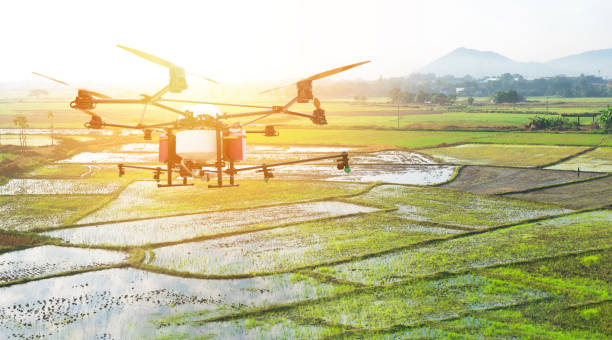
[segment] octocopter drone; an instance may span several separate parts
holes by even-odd
[[[138,50],[118,45],[121,48],[169,69],[169,83],[155,94],[151,95],[142,94],[140,99],[116,99],[95,91],[77,88],[79,94],[69,106],[90,115],[91,120],[84,125],[91,129],[100,129],[107,127],[142,130],[145,140],[151,140],[152,130],[164,131],[159,140],[159,162],[167,164],[166,168],[118,164],[119,176],[123,176],[126,168],[153,170],[155,180],[160,181],[161,172],[166,172],[168,184],[158,184],[158,187],[194,185],[186,179],[191,178],[209,179],[211,174],[216,175],[217,183],[208,188],[236,186],[234,177],[240,172],[254,170],[262,173],[266,182],[273,177],[273,167],[329,159],[336,160],[338,169],[350,173],[349,160],[347,152],[319,157],[286,162],[236,168],[235,163],[245,160],[246,150],[246,135],[256,133],[271,137],[277,136],[278,132],[273,125],[266,125],[263,130],[244,130],[242,126],[247,126],[260,119],[277,114],[285,114],[309,119],[316,125],[327,125],[325,113],[319,100],[313,96],[312,82],[369,62],[366,61],[332,69],[301,80],[296,83],[297,95],[283,106],[267,106],[221,103],[192,100],[163,99],[166,93],[179,93],[187,89],[186,70],[168,61]],[[98,104],[133,104],[144,105],[144,109],[150,105],[179,114],[181,118],[171,122],[152,124],[143,124],[144,110],[139,123],[135,125],[115,124],[92,111]],[[198,114],[198,109],[190,108],[181,110],[162,104],[166,102],[193,104],[242,107],[262,110],[237,113]],[[314,108],[312,114],[292,111],[288,109],[295,103],[307,103],[313,101]],[[244,125],[238,123],[230,125],[226,119],[249,117],[259,116]],[[72,88],[71,84],[34,72],[33,73]],[[173,171],[178,172],[182,179],[182,183],[173,184]],[[229,175],[229,184],[223,184],[223,174]],[[213,83],[218,83],[210,78],[198,76]],[[261,94],[279,89],[275,88],[261,92]]]

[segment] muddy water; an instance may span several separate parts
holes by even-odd
[[[120,186],[116,184],[103,184],[74,180],[48,179],[12,179],[6,184],[0,186],[0,195],[35,194],[45,195],[56,194],[109,194],[117,190]]]
[[[127,255],[122,252],[94,249],[87,249],[53,246],[49,245],[11,252],[0,255],[0,282],[4,282],[22,279],[39,277],[71,270],[76,270],[120,263],[126,259]]]
[[[198,310],[204,312],[195,319],[226,314],[244,309],[329,295],[337,289],[333,285],[321,283],[309,278],[292,276],[291,274],[235,280],[207,280],[191,279],[162,275],[129,268],[90,272],[77,275],[53,278],[16,285],[0,289],[0,338],[21,337],[40,337],[89,339],[149,338],[162,335],[155,321],[167,316]],[[164,327],[165,331],[172,332],[172,327]]]
[[[81,244],[142,245],[150,243],[172,242],[204,235],[211,235],[230,232],[251,227],[258,224],[273,225],[291,222],[300,222],[320,218],[346,215],[363,212],[370,212],[376,209],[349,203],[326,201],[321,202],[301,203],[270,207],[221,212],[215,212],[181,216],[159,218],[67,229],[43,233],[49,236],[57,237],[74,244]]]

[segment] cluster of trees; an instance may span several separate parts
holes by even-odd
[[[423,91],[419,91],[416,93],[406,91],[402,91],[398,88],[394,88],[389,92],[389,96],[392,102],[397,104],[398,103],[404,104],[415,103],[421,104],[428,103],[442,105],[453,105],[457,98],[456,94],[451,94],[447,95],[443,93],[430,93]]]
[[[494,95],[492,97],[493,102],[497,104],[502,103],[515,103],[519,102],[524,101],[524,97],[520,95],[517,91],[513,90],[510,90],[506,91],[499,91]]]
[[[500,91],[514,90],[524,96],[594,97],[612,97],[612,87],[607,86],[607,81],[600,77],[583,75],[577,77],[557,76],[528,80],[518,74],[511,74],[507,73],[499,76],[476,79],[470,76],[460,77],[449,76],[437,77],[432,74],[412,74],[408,77],[392,78],[381,78],[371,81],[360,80],[344,81],[325,80],[317,84],[317,93],[322,96],[356,96],[381,97],[388,96],[391,90],[397,88],[415,95],[421,91],[427,93],[439,93],[447,95],[455,94],[460,96],[487,97],[494,95]]]
[[[579,128],[579,125],[577,121],[571,122],[566,118],[561,116],[555,115],[557,116],[537,116],[531,120],[528,126],[535,129],[545,129],[562,130]]]

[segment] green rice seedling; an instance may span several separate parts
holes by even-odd
[[[401,218],[379,213],[375,213],[353,217],[304,223],[287,227],[262,231],[210,240],[174,245],[155,249],[155,259],[150,264],[167,269],[205,274],[227,274],[265,273],[290,270],[378,252],[434,238],[440,238],[459,232],[458,230],[448,229],[408,222]]]
[[[494,268],[484,271],[489,275],[534,286],[545,287],[550,291],[554,291],[565,294],[580,301],[587,300],[608,299],[612,294],[612,269],[610,265],[612,261],[612,250],[601,251],[580,255],[566,256],[539,261]]]
[[[111,245],[118,246],[172,243],[178,241],[224,234],[244,232],[292,222],[296,222],[376,211],[376,208],[335,201],[317,201],[229,211],[223,211],[130,221],[64,229],[46,232],[47,236],[60,238],[67,242],[75,244],[100,245]]]
[[[578,168],[581,171],[612,172],[612,148],[608,147],[600,147],[596,149],[547,168],[548,169],[571,170],[577,171]]]
[[[523,167],[534,167],[552,163],[559,160],[585,150],[585,147],[573,146],[529,145],[480,144],[479,144],[465,144],[457,146],[422,150],[422,152],[433,157],[449,163],[462,164],[490,165]]]
[[[485,277],[468,274],[440,279],[419,281],[404,284],[365,290],[314,303],[303,304],[284,310],[268,313],[261,316],[267,319],[282,317],[305,323],[317,319],[319,324],[333,325],[361,329],[377,329],[403,325],[410,325],[432,320],[443,319],[469,312],[508,306],[551,297],[548,293],[519,285]]]
[[[583,213],[530,223],[454,239],[432,245],[363,260],[335,265],[325,269],[325,273],[341,279],[369,284],[379,284],[399,281],[441,272],[456,272],[468,269],[499,265],[586,250],[607,247],[612,240],[612,211],[603,210]]]
[[[194,186],[174,188],[170,191],[159,190],[155,182],[145,181],[132,183],[110,204],[83,219],[78,223],[92,223],[105,221],[138,218],[153,217],[229,209],[236,209],[286,203],[359,193],[367,186],[360,184],[313,182],[306,185],[301,181],[272,181],[265,183],[260,180],[241,180],[240,186],[221,190],[211,190],[207,188],[208,183],[196,181]]]
[[[414,220],[421,220],[461,227],[478,229],[502,225],[522,220],[545,216],[562,214],[571,211],[551,205],[513,200],[491,196],[474,194],[440,188],[426,187],[416,187],[389,185],[382,185],[374,188],[365,194],[351,198],[350,200],[357,203],[366,202],[374,202],[394,205],[399,208],[395,215]]]

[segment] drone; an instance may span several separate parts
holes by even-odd
[[[153,95],[142,94],[140,99],[116,99],[96,91],[79,88],[76,97],[69,106],[92,117],[84,126],[90,129],[101,129],[107,127],[142,130],[145,140],[151,140],[152,131],[160,131],[158,161],[166,164],[166,168],[118,164],[119,176],[124,176],[126,168],[152,170],[159,187],[186,186],[195,184],[188,182],[188,178],[209,180],[211,175],[216,175],[217,183],[208,188],[236,187],[235,176],[241,172],[254,170],[263,174],[265,183],[274,177],[273,173],[274,167],[330,159],[336,161],[337,169],[350,173],[349,158],[346,152],[318,157],[277,163],[243,167],[236,167],[236,163],[246,160],[246,134],[262,134],[268,137],[279,136],[278,132],[273,125],[267,125],[261,130],[245,130],[242,126],[247,126],[258,120],[277,114],[283,114],[310,119],[316,125],[327,125],[325,113],[318,98],[314,97],[312,85],[313,81],[333,75],[370,62],[365,61],[336,68],[307,77],[295,83],[297,95],[284,105],[268,106],[222,103],[193,100],[163,99],[167,93],[180,93],[188,88],[185,69],[161,58],[126,46],[116,45],[121,48],[149,61],[168,68],[169,72],[169,83]],[[144,105],[143,115],[137,125],[115,124],[92,111],[100,104],[133,104]],[[169,123],[143,124],[144,111],[148,105],[154,106],[177,114],[181,117]],[[209,105],[242,107],[260,110],[227,114],[218,112],[213,115],[199,110],[197,105],[203,106]],[[314,108],[312,114],[293,111],[289,108],[296,103],[308,103],[312,101]],[[229,124],[228,119],[242,118],[259,116],[244,125],[239,123]],[[164,103],[198,104],[187,106],[181,111]],[[31,72],[37,75],[70,87],[74,87],[67,83],[36,72]],[[173,172],[177,172],[182,179],[181,183],[173,183]],[[161,174],[165,172],[167,177],[166,184],[159,183]],[[224,174],[229,178],[229,184],[223,184]],[[198,76],[212,83],[219,83],[209,78]],[[260,92],[261,94],[280,89],[280,87]]]

